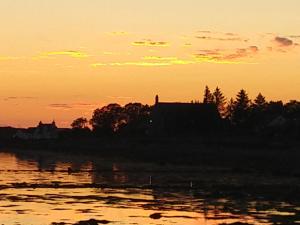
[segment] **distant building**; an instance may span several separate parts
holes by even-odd
[[[150,134],[157,135],[166,135],[189,134],[209,134],[215,131],[219,127],[221,119],[216,106],[212,104],[195,103],[159,102],[159,98],[160,97],[156,96],[151,116]]]
[[[58,129],[55,123],[55,121],[53,121],[53,122],[49,124],[45,124],[41,122],[39,123],[37,127],[34,127],[26,129],[22,129],[18,130],[16,134],[15,133],[14,138],[18,138],[24,140],[47,140],[54,139],[58,138]]]

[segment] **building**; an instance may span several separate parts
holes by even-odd
[[[14,138],[18,138],[24,140],[49,140],[58,138],[58,129],[55,123],[55,121],[52,121],[54,122],[48,124],[40,122],[39,123],[37,127],[33,127],[26,129],[22,129],[18,130],[16,134],[15,133]]]
[[[159,102],[159,98],[160,97],[156,96],[151,116],[150,134],[155,135],[180,135],[203,134],[203,135],[212,133],[218,129],[220,125],[221,118],[218,112],[217,108],[214,104],[192,103],[163,102]]]

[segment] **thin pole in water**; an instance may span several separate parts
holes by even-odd
[[[152,176],[150,176],[149,179],[149,185],[152,185]]]
[[[193,182],[191,180],[190,184],[190,188],[193,188]]]

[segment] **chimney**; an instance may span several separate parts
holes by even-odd
[[[160,96],[156,95],[155,100],[155,104],[156,106],[159,102],[159,97]]]

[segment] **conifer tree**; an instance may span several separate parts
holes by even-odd
[[[254,108],[265,108],[267,104],[267,103],[266,99],[260,92],[257,97],[255,99],[253,105]]]
[[[245,123],[249,115],[249,112],[251,101],[248,96],[248,95],[245,90],[241,89],[239,92],[234,103],[234,107],[232,121],[236,124],[241,124]]]
[[[213,94],[214,102],[221,116],[223,117],[225,116],[226,108],[226,99],[221,91],[219,87],[217,87],[214,92]]]
[[[231,120],[233,115],[234,109],[234,103],[235,103],[233,98],[231,98],[227,104],[225,114],[225,118],[229,119],[230,120]]]
[[[214,103],[214,97],[210,90],[208,86],[205,87],[204,96],[203,103],[205,104],[209,104]]]

